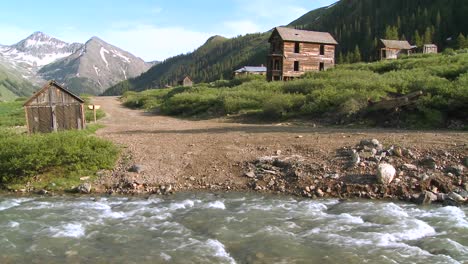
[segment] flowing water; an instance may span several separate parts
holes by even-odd
[[[468,208],[430,206],[426,207],[400,203],[366,201],[308,200],[291,197],[233,193],[229,194],[183,193],[168,197],[131,198],[125,197],[34,197],[22,198],[7,196],[0,197],[0,263],[324,263],[459,263],[468,262]]]

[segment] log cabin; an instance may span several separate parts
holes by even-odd
[[[273,31],[269,39],[270,46],[268,58],[267,71],[267,81],[289,80],[300,77],[305,73],[311,71],[321,71],[335,66],[335,49],[338,44],[331,34],[326,32],[321,32],[293,29],[282,27],[276,27]]]
[[[26,121],[29,133],[34,133],[39,132],[44,133],[75,129],[84,129],[86,124],[85,121],[84,100],[69,91],[54,81],[50,81],[46,84],[30,98],[24,103]]]

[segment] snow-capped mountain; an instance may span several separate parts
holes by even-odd
[[[45,79],[54,79],[65,84],[73,91],[77,93],[84,93],[99,94],[109,87],[123,80],[137,76],[151,68],[151,64],[145,62],[141,59],[96,37],[92,37],[84,46],[66,58],[59,60],[40,69],[39,75]]]
[[[0,65],[9,71],[14,72],[18,75],[37,85],[41,85],[47,80],[54,79],[65,84],[69,88],[77,93],[85,92],[93,94],[99,94],[107,88],[125,79],[137,76],[150,68],[152,64],[145,62],[129,53],[107,43],[96,37],[92,38],[84,44],[76,43],[68,43],[52,37],[40,32],[36,32],[23,40],[10,46],[0,45]]]
[[[36,32],[25,39],[13,45],[0,47],[0,53],[2,53],[3,57],[15,63],[23,63],[35,68],[44,66],[57,60],[58,59],[66,57],[72,54],[83,46],[83,44],[75,43],[70,44],[49,36],[41,32]]]

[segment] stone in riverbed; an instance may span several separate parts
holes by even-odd
[[[437,167],[435,159],[432,157],[429,156],[425,158],[420,161],[420,164],[425,167],[431,169],[436,169]]]
[[[129,172],[132,172],[140,174],[141,173],[145,171],[145,167],[142,165],[136,164],[132,166],[129,170]]]
[[[410,171],[417,171],[418,169],[416,165],[410,164],[403,164],[402,167],[403,170]]]
[[[465,199],[460,195],[454,192],[452,192],[447,196],[450,198],[459,203],[461,203],[465,202]]]
[[[255,178],[256,175],[255,174],[253,171],[248,171],[250,172],[246,172],[245,175],[246,177],[251,178]]]
[[[324,193],[319,187],[316,191],[316,195],[319,197],[323,197],[324,195]]]
[[[92,187],[90,183],[84,183],[82,184],[81,184],[75,188],[75,191],[79,193],[88,194],[91,192]]]
[[[383,164],[379,164],[377,171],[377,180],[380,184],[384,184],[385,185],[390,184],[393,180],[396,173],[396,172],[395,168],[391,165],[390,164],[382,163]]]
[[[418,199],[418,203],[423,204],[430,204],[438,200],[438,196],[435,194],[429,191],[426,191],[420,195]]]
[[[461,176],[462,175],[464,170],[464,166],[462,165],[453,165],[455,166],[450,166],[445,169],[445,172],[450,173],[451,173],[457,176]]]

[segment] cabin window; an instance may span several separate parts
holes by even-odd
[[[294,71],[299,71],[299,61],[294,61]]]
[[[324,66],[324,62],[320,62],[319,65],[319,71],[324,71],[325,67]]]
[[[325,46],[324,45],[320,45],[320,55],[325,55]]]
[[[294,48],[294,53],[300,53],[300,43],[298,42],[296,42]]]

